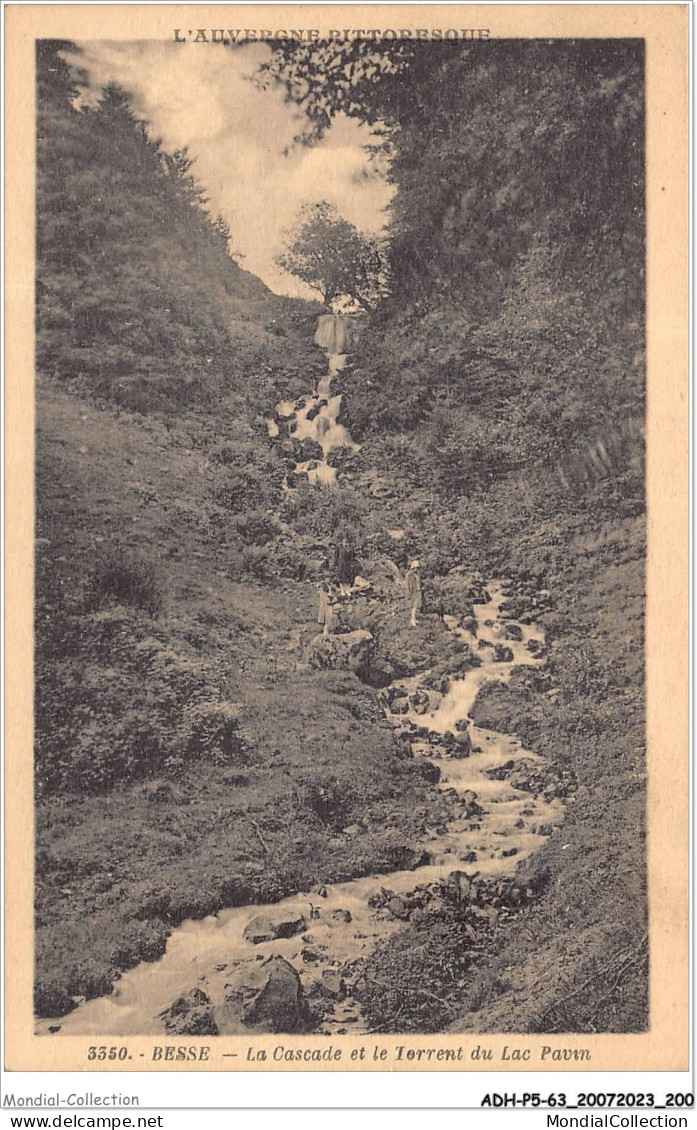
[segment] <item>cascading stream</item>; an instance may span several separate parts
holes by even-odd
[[[407,730],[413,755],[436,760],[441,772],[438,787],[456,794],[452,818],[444,826],[428,830],[421,845],[429,861],[415,870],[396,870],[298,894],[277,903],[235,907],[197,921],[186,921],[170,935],[165,954],[155,963],[142,963],[122,976],[111,994],[82,1004],[66,1017],[37,1022],[38,1034],[59,1030],[63,1034],[136,1035],[161,1034],[166,1031],[163,1015],[175,999],[195,988],[203,991],[216,1015],[226,1017],[226,997],[231,985],[251,979],[261,959],[280,954],[299,972],[304,993],[309,995],[323,978],[334,976],[344,987],[333,1002],[325,1003],[321,1034],[364,1033],[368,1028],[352,991],[351,968],[403,925],[380,909],[379,896],[383,889],[396,898],[461,873],[464,864],[483,878],[512,876],[522,861],[539,849],[563,816],[563,802],[516,788],[509,779],[511,763],[542,764],[542,758],[523,748],[519,738],[474,726],[470,714],[479,690],[489,681],[508,683],[514,668],[543,664],[544,634],[534,625],[520,623],[501,612],[507,595],[504,583],[489,584],[487,604],[475,605],[467,628],[445,615],[444,624],[481,658],[481,664],[449,678],[438,692],[430,686],[429,671],[393,684],[379,693],[388,719],[399,731]],[[342,397],[329,395],[332,378],[343,367],[344,353],[330,352],[328,373],[320,380],[317,395],[297,404],[278,404],[277,418],[291,421],[296,438],[316,440],[326,455],[335,446],[356,446],[337,420]],[[257,916],[271,913],[276,920],[307,920],[293,936],[255,942],[245,935]],[[345,348],[346,339],[339,320],[329,315],[321,317],[315,340],[327,349]],[[331,482],[326,461],[318,461],[307,473],[311,482]],[[249,1031],[243,1025],[217,1022],[221,1035]]]
[[[356,451],[360,448],[352,439],[348,430],[337,422],[342,400],[342,395],[331,395],[332,380],[346,363],[346,349],[349,339],[345,316],[339,315],[322,315],[318,320],[318,326],[314,341],[328,353],[328,371],[319,381],[315,395],[304,397],[295,402],[285,401],[277,404],[275,418],[267,421],[268,434],[273,438],[284,435],[299,442],[310,440],[321,448],[322,458],[314,457],[296,462],[292,472],[297,475],[307,475],[309,483],[321,486],[333,486],[337,479],[337,471],[326,459],[333,449],[346,448]]]
[[[325,898],[310,890],[273,904],[250,905],[226,910],[202,920],[186,922],[171,934],[164,957],[154,963],[143,963],[123,975],[111,995],[88,1002],[57,1022],[41,1021],[37,1030],[45,1033],[56,1022],[64,1034],[161,1034],[166,1030],[161,1015],[176,998],[195,987],[202,988],[215,1006],[222,1007],[231,976],[244,976],[245,966],[252,970],[261,956],[282,955],[299,971],[305,992],[329,969],[339,972],[352,962],[367,956],[378,942],[392,935],[402,924],[377,913],[367,901],[384,887],[398,896],[413,890],[416,886],[446,880],[465,858],[477,860],[471,868],[484,877],[512,876],[519,863],[539,848],[563,815],[562,801],[534,797],[489,774],[512,761],[541,762],[540,757],[523,748],[519,738],[468,725],[475,752],[464,758],[434,744],[433,736],[451,734],[467,721],[477,693],[488,680],[507,682],[514,667],[539,665],[542,661],[527,646],[533,640],[543,644],[543,635],[536,627],[498,618],[505,591],[501,585],[491,586],[491,602],[473,608],[479,626],[477,638],[451,622],[447,626],[470,645],[476,639],[486,641],[481,665],[452,680],[445,694],[428,691],[432,708],[426,713],[393,713],[387,706],[386,715],[395,726],[414,730],[413,753],[418,757],[436,757],[441,770],[440,789],[454,789],[459,796],[474,793],[484,813],[474,822],[465,807],[444,829],[432,831],[423,845],[431,862],[415,870],[394,871],[327,887]],[[244,930],[258,914],[271,911],[278,918],[307,917],[308,934],[254,944],[244,938]],[[363,1033],[367,1028],[349,988],[348,995],[330,1008],[320,1030],[325,1033]],[[493,657],[502,624],[515,625],[521,638],[506,640],[514,658],[502,663]],[[413,700],[427,681],[428,671],[387,688]],[[303,951],[309,943],[322,957],[312,968],[304,964]],[[416,731],[428,730],[431,740],[419,740]],[[310,920],[311,906],[319,910],[320,918]]]

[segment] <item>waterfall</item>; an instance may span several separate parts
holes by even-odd
[[[346,348],[349,342],[349,335],[346,317],[341,315],[328,314],[319,316],[314,342],[331,355],[341,355],[346,353]]]
[[[342,315],[327,314],[319,316],[314,340],[327,354],[328,370],[319,380],[315,393],[301,398],[295,402],[285,401],[276,405],[276,417],[267,421],[269,438],[280,438],[282,425],[285,434],[299,441],[313,440],[322,448],[322,458],[305,459],[295,464],[294,473],[306,475],[310,483],[320,486],[333,486],[337,480],[337,469],[328,463],[326,457],[333,449],[344,447],[357,451],[360,445],[354,443],[347,428],[337,422],[342,400],[341,395],[331,395],[331,381],[343,368],[346,362],[346,348],[350,341],[347,318]]]

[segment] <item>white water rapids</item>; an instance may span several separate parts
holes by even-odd
[[[310,484],[328,487],[333,486],[337,479],[337,470],[326,461],[332,450],[342,447],[359,450],[345,427],[337,422],[343,398],[340,394],[331,395],[332,380],[343,368],[346,362],[345,350],[348,338],[344,317],[338,315],[321,315],[314,341],[328,352],[328,371],[318,382],[316,393],[296,401],[283,401],[276,405],[276,416],[266,422],[270,438],[276,438],[284,432],[291,438],[299,441],[312,440],[322,448],[323,459],[315,458],[298,462],[294,468],[296,474],[306,474]]]
[[[306,992],[328,969],[341,973],[348,963],[367,956],[375,946],[403,925],[367,903],[383,886],[398,895],[446,878],[464,866],[484,877],[512,875],[522,860],[538,849],[563,815],[563,803],[516,790],[507,780],[492,779],[487,773],[514,759],[542,760],[522,747],[519,738],[468,725],[473,749],[469,757],[453,756],[452,746],[438,746],[436,735],[458,731],[467,721],[478,691],[488,681],[508,682],[514,667],[543,663],[527,646],[530,641],[545,642],[541,630],[503,616],[500,609],[508,594],[502,582],[488,585],[489,603],[474,606],[476,635],[445,616],[445,625],[480,656],[482,664],[450,679],[444,695],[425,688],[429,671],[394,684],[392,690],[409,694],[410,709],[405,713],[385,712],[396,728],[427,729],[434,738],[420,741],[415,733],[411,748],[416,757],[436,757],[442,773],[438,788],[474,793],[484,813],[473,819],[464,805],[453,806],[456,814],[445,826],[428,830],[422,847],[429,853],[430,863],[415,870],[396,871],[329,886],[324,893],[302,892],[280,902],[231,908],[198,921],[187,921],[172,933],[163,956],[154,963],[143,963],[123,974],[111,994],[82,1004],[66,1017],[38,1022],[38,1034],[59,1026],[60,1034],[131,1035],[162,1034],[166,1029],[161,1015],[179,996],[195,987],[203,987],[214,1007],[222,1004],[231,972],[278,953],[296,967]],[[307,918],[305,935],[254,944],[242,936],[251,919],[264,912]],[[351,992],[346,998],[329,1005],[320,1033],[365,1033],[366,1024]],[[298,437],[318,438],[317,419],[330,422],[322,436],[327,446],[343,434],[336,420],[341,397],[329,397],[317,416],[308,421],[306,409],[294,409]],[[308,398],[308,405],[327,396],[330,382],[341,367],[341,356],[331,355],[329,371],[320,383],[319,398]],[[513,659],[497,662],[494,648],[508,634],[520,635],[521,639],[504,639]],[[430,696],[426,713],[416,713],[411,707],[418,692]],[[309,966],[302,957],[308,945],[322,957]],[[508,633],[505,627],[514,625],[520,630]]]

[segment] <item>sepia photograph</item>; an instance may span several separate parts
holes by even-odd
[[[652,1030],[647,774],[646,40],[639,36],[500,38],[451,7],[451,27],[389,28],[389,9],[375,7],[375,28],[296,29],[279,9],[265,28],[168,27],[161,37],[35,37],[35,99],[33,478],[33,820],[32,1032],[49,1049],[68,1037],[150,1038],[196,1049],[228,1036],[265,1068],[321,1065],[347,1037],[420,1036],[417,1067],[458,1067],[457,1038],[515,1033],[542,1038],[537,1068],[589,1069],[588,1037]],[[429,1036],[451,1039],[449,1058]]]

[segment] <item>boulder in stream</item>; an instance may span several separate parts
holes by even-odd
[[[301,952],[302,961],[306,964],[316,964],[321,962],[324,960],[324,956],[319,948],[312,944],[306,944]],[[326,947],[321,948],[326,949]]]
[[[400,698],[394,700],[390,707],[391,714],[406,714],[409,710],[409,700],[405,698]]]
[[[545,654],[546,650],[544,643],[538,639],[532,638],[526,641],[526,647],[530,654],[537,658],[537,657],[541,657]]]
[[[436,784],[440,781],[441,775],[441,769],[426,757],[421,756],[415,759],[415,766],[420,777],[429,784]]]
[[[406,920],[409,916],[410,907],[407,904],[400,896],[395,895],[386,903],[386,908],[390,917],[399,920]]]
[[[299,444],[299,455],[298,462],[304,462],[312,460],[317,460],[319,461],[323,459],[323,450],[320,443],[310,438],[304,438]]]
[[[347,991],[345,982],[339,970],[333,969],[324,969],[319,985],[321,995],[325,995],[331,999],[340,1001],[345,999]]]
[[[522,628],[517,624],[508,622],[504,624],[504,637],[509,640],[520,642],[523,638]]]
[[[469,731],[466,727],[465,729],[458,729],[455,733],[449,732],[440,736],[440,744],[450,757],[457,759],[469,757],[472,750],[472,743]]]
[[[327,463],[338,471],[345,474],[358,473],[362,468],[364,460],[360,453],[352,447],[344,446],[338,446],[333,448],[328,452],[326,457]]]
[[[420,715],[422,715],[428,712],[430,707],[430,696],[424,690],[417,690],[412,695],[410,699],[411,707],[414,712]]]
[[[438,666],[422,678],[422,686],[436,692],[440,695],[446,695],[450,687],[450,672],[443,673]]]
[[[303,916],[292,911],[283,913],[270,911],[256,916],[248,923],[243,932],[244,939],[255,944],[271,941],[281,938],[289,938],[301,933],[307,929],[307,922]]]
[[[465,807],[468,818],[469,817],[482,815],[483,811],[481,807],[478,803],[478,794],[472,790],[467,789],[461,795],[461,804]]]
[[[379,697],[385,701],[394,711],[396,702],[401,701],[405,702],[408,708],[408,697],[406,689],[400,686],[389,686],[380,691]]]
[[[390,851],[391,858],[390,865],[394,870],[414,870],[421,866],[425,866],[431,863],[431,854],[426,850],[419,846],[412,846],[404,844],[396,844]]]
[[[292,1033],[312,1030],[313,1018],[307,1004],[298,972],[286,959],[279,955],[272,955],[264,960],[239,962],[230,967],[229,979],[225,983],[225,996],[223,1002],[215,1006],[214,1017],[220,1034],[225,1035],[249,1033]]]
[[[194,988],[178,997],[167,1010],[161,1014],[167,1032],[176,1035],[219,1035],[218,1029],[208,995],[202,989]]]
[[[279,955],[274,955],[262,963],[244,971],[242,982],[227,996],[224,1011],[229,1021],[225,1026],[221,1025],[221,1031],[234,1031],[239,1020],[248,1029],[259,1032],[290,1033],[306,1031],[312,1026],[312,1020],[297,971],[287,960]]]
[[[280,444],[280,452],[285,459],[290,463],[295,463],[303,461],[302,450],[303,452],[302,442],[292,436],[283,440]],[[321,457],[321,448],[320,450],[320,459]]]
[[[329,919],[334,921],[348,923],[352,922],[352,916],[349,910],[341,908],[333,909],[329,914]]]

